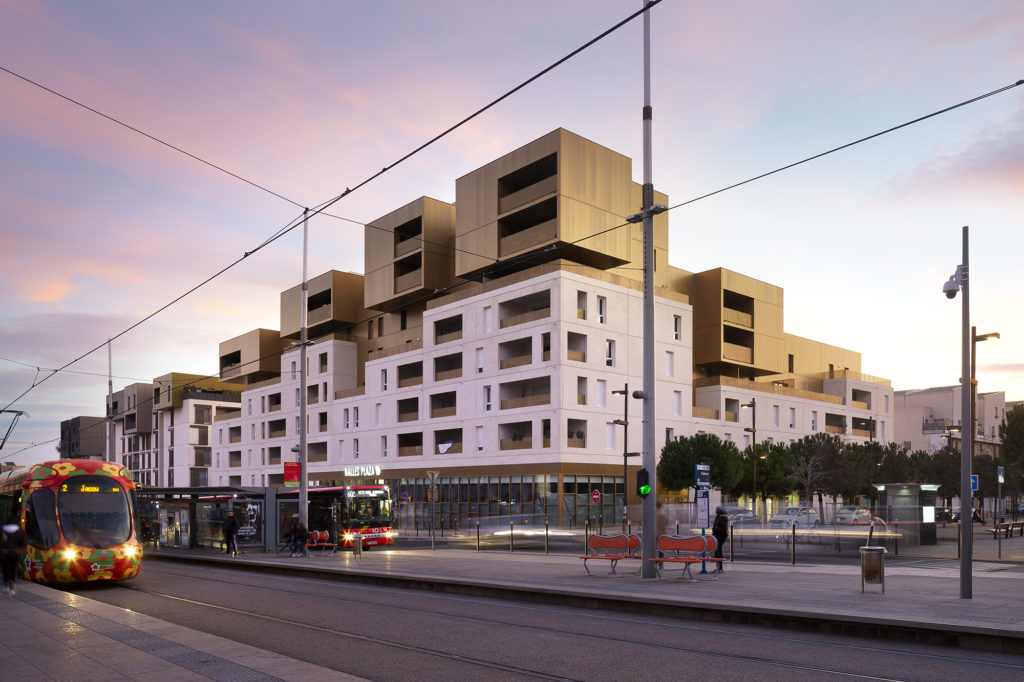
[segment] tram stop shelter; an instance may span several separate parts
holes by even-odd
[[[140,486],[135,491],[136,532],[142,544],[160,547],[193,548],[204,547],[223,548],[222,526],[228,511],[233,511],[239,526],[237,541],[240,548],[259,546],[264,552],[267,548],[268,524],[266,510],[275,506],[267,504],[269,496],[274,497],[274,489],[243,487],[182,488],[170,487],[161,488]]]
[[[899,533],[899,542],[912,546],[936,544],[936,522],[935,515],[936,497],[939,485],[935,484],[901,483],[881,483],[874,486],[880,493],[878,506],[879,514],[887,523],[891,532]]]

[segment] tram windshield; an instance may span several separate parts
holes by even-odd
[[[127,493],[120,485],[108,477],[100,476],[75,476],[62,483],[58,497],[58,512],[62,531],[67,540],[79,546],[97,548],[108,547],[126,542],[131,535],[131,517]]]

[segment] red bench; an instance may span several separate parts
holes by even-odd
[[[660,571],[665,564],[674,563],[684,565],[680,579],[688,578],[690,582],[696,582],[690,568],[692,564],[701,563],[706,561],[721,562],[722,559],[710,556],[717,546],[717,540],[712,536],[686,536],[664,535],[658,538],[657,546],[664,556],[649,559],[658,567],[660,577]]]
[[[610,560],[611,574],[618,576],[616,572],[616,566],[619,560],[631,557],[631,539],[638,536],[628,536],[624,534],[609,535],[605,534],[590,534],[587,539],[587,554],[579,556],[584,560],[584,566],[588,575],[592,575],[586,562],[590,560]],[[635,546],[639,547],[638,539]]]

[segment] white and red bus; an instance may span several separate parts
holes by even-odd
[[[387,485],[355,485],[319,488],[309,488],[308,493],[308,530],[328,531],[330,543],[336,543],[339,548],[353,548],[357,534],[364,549],[380,545],[392,545],[394,534],[391,490]],[[278,517],[280,521],[279,533],[282,540],[287,534],[293,519],[298,515],[298,490],[278,493]]]

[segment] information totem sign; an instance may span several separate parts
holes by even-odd
[[[705,464],[695,464],[695,485],[699,488],[710,488],[710,466]]]
[[[695,464],[695,484],[697,488],[695,501],[696,503],[696,522],[698,527],[705,528],[709,528],[711,524],[710,509],[710,498],[709,494],[710,482],[710,466],[705,464]]]

